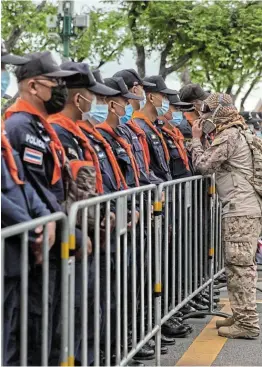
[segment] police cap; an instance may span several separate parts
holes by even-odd
[[[209,95],[209,93],[205,92],[201,87],[199,84],[189,84],[182,87],[179,92],[181,101],[187,102],[191,102],[195,100],[205,100]]]
[[[71,78],[67,78],[66,83],[68,89],[83,88],[87,89],[96,94],[104,96],[113,96],[118,94],[118,91],[111,88],[109,88],[105,85],[97,82],[93,74],[90,69],[89,65],[85,63],[70,62],[66,62],[61,65],[62,70],[68,70],[76,72],[76,75],[72,76]]]
[[[101,84],[105,84],[100,70],[98,69],[96,69],[92,71],[94,77],[96,81],[97,82]]]
[[[29,61],[27,58],[11,54],[10,54],[7,52],[5,44],[3,40],[1,40],[1,63],[6,64],[17,65],[21,65],[25,64]]]
[[[259,124],[262,121],[257,114],[253,112],[243,111],[244,112],[240,112],[240,116],[241,114],[245,120],[246,123],[249,124],[253,124],[254,126]]]
[[[113,77],[121,77],[123,78],[125,83],[129,89],[136,85],[140,85],[145,87],[148,86],[148,87],[153,86],[157,86],[153,83],[151,83],[146,81],[142,79],[134,69],[124,69],[114,74]]]
[[[27,57],[31,60],[24,65],[17,67],[15,72],[18,82],[21,82],[22,80],[42,75],[51,78],[64,78],[76,74],[76,72],[72,71],[66,71],[62,70],[52,56],[51,52],[48,51],[44,52],[38,52],[27,55]]]
[[[178,109],[185,112],[190,112],[195,110],[195,109],[192,103],[185,102],[181,101],[178,94],[172,94],[174,95],[169,95],[167,96],[170,103],[170,105],[172,105]]]
[[[113,77],[111,78],[105,78],[104,80],[106,85],[109,87],[117,90],[119,95],[128,99],[141,100],[145,97],[141,97],[129,92],[127,85],[125,83],[123,78],[121,77]]]
[[[173,95],[178,93],[177,91],[167,88],[167,87],[163,78],[161,75],[157,75],[155,76],[145,77],[143,80],[143,81],[148,82],[152,84],[154,84],[154,86],[145,86],[144,88],[146,92],[150,92],[154,93],[155,92],[159,92],[168,95]]]

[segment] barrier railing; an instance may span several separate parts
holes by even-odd
[[[224,271],[221,244],[221,205],[215,192],[214,177],[196,176],[164,183],[157,187],[152,185],[131,189],[74,203],[67,219],[62,212],[2,230],[2,241],[16,234],[22,234],[22,263],[27,269],[28,260],[28,231],[51,221],[62,221],[62,277],[61,365],[74,365],[75,360],[82,365],[126,365],[150,339],[155,338],[155,364],[160,366],[161,346],[161,326],[175,313],[204,289],[209,288],[210,305],[207,314],[226,316],[213,310],[213,290],[214,280]],[[48,365],[48,302],[48,251],[47,234],[44,230],[43,267],[42,365]],[[27,322],[27,270],[21,272],[22,293],[21,326],[21,365],[27,365],[27,327],[23,327]],[[81,251],[76,250],[76,228],[82,228]],[[74,256],[69,257],[69,250],[74,250]],[[184,318],[194,316],[190,314]]]
[[[60,333],[61,337],[61,347],[59,352],[61,355],[61,362],[66,365],[68,361],[67,352],[68,348],[68,246],[67,219],[65,215],[61,212],[2,229],[1,234],[2,280],[2,363],[6,366],[6,358],[12,358],[11,364],[14,362],[13,358],[19,359],[19,355],[15,355],[20,349],[20,365],[24,366],[28,365],[28,323],[29,319],[28,312],[28,306],[29,296],[34,290],[30,289],[34,279],[29,280],[33,265],[30,258],[30,236],[37,227],[43,226],[42,260],[41,273],[42,300],[41,315],[42,313],[41,330],[41,353],[38,357],[42,365],[48,365],[48,360],[50,349],[49,330],[50,316],[49,301],[50,271],[49,267],[50,263],[49,254],[48,231],[47,223],[55,222],[60,224],[61,240],[61,299],[61,321],[62,329]],[[5,325],[5,321],[14,321],[9,319],[12,315],[5,316],[5,312],[9,310],[5,306],[5,296],[10,297],[11,292],[16,293],[20,300],[20,304],[15,304],[15,308],[20,308],[20,325],[16,325],[16,330],[9,330],[12,325]],[[8,266],[6,254],[7,249],[9,252],[9,259],[16,255],[11,252],[15,249],[10,247],[11,243],[21,250],[17,258],[21,257],[20,269],[11,269],[12,273],[10,277],[5,271],[5,265]],[[5,354],[6,332],[19,333],[20,329],[20,345],[13,346],[12,355],[8,356]],[[17,309],[11,317],[19,317]],[[37,336],[31,335],[31,339]],[[10,302],[9,306],[11,309],[12,305]],[[18,293],[20,284],[20,294]],[[14,343],[14,339],[10,340]],[[16,334],[15,338],[18,338]]]
[[[71,238],[71,248],[74,248],[75,231],[78,214],[82,210],[82,221],[83,247],[86,247],[87,235],[91,237],[93,244],[93,255],[88,263],[86,250],[80,264],[82,271],[81,332],[82,338],[80,355],[73,350],[73,346],[77,344],[77,337],[73,331],[74,323],[70,324],[69,354],[81,359],[82,366],[92,363],[96,365],[101,365],[100,349],[104,352],[106,365],[112,365],[112,355],[116,356],[114,361],[115,365],[124,365],[139,351],[141,347],[155,335],[159,329],[156,320],[159,319],[160,311],[159,272],[157,256],[152,257],[152,253],[157,254],[158,250],[152,238],[154,197],[156,193],[156,185],[148,185],[148,186],[132,189],[75,203],[72,207],[69,216],[69,234]],[[86,291],[87,276],[92,277],[92,271],[94,275],[94,281],[89,279],[89,286],[94,292],[89,298]],[[89,229],[88,220],[90,213],[95,213],[95,219],[94,228]],[[94,299],[94,320],[87,320],[88,314],[92,313],[91,299],[92,295]],[[160,338],[156,343],[156,355],[160,355]],[[94,330],[93,341],[90,337],[88,342],[88,332],[90,328]],[[153,282],[156,294],[153,308]],[[105,228],[101,231],[101,223]],[[77,261],[71,260],[77,266]],[[73,286],[69,291],[74,292]]]

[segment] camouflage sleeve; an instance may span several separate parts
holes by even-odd
[[[202,174],[210,174],[215,172],[221,165],[224,162],[233,154],[236,144],[238,133],[235,129],[228,129],[215,138],[210,147],[204,151],[202,144],[200,140],[195,138],[192,141],[192,160],[194,169]]]

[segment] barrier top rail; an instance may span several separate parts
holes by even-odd
[[[27,231],[32,230],[41,225],[44,225],[50,223],[48,222],[57,221],[61,221],[65,222],[62,224],[66,225],[67,223],[67,216],[62,212],[57,212],[52,214],[44,216],[45,217],[38,218],[22,223],[17,224],[9,227],[7,227],[1,230],[1,237],[2,239],[6,239],[8,237],[17,235],[21,234],[25,231]],[[65,232],[64,236],[66,236],[65,241],[67,241],[67,235]]]

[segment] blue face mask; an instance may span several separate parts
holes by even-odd
[[[10,81],[10,75],[8,71],[4,70],[2,70],[1,73],[1,97],[5,97],[4,96],[8,88]]]
[[[145,91],[143,91],[143,95],[144,99],[140,101],[139,102],[140,106],[140,110],[143,109],[146,103],[146,96]]]
[[[262,139],[262,131],[258,131],[257,133],[256,131],[256,136]]]
[[[168,100],[164,98],[162,100],[162,106],[160,107],[156,107],[157,112],[157,116],[162,116],[166,114],[168,112],[169,108],[169,100]]]
[[[106,104],[96,104],[95,107],[88,112],[91,119],[97,123],[101,123],[105,121],[107,121],[106,120],[108,116],[108,105]]]
[[[96,110],[96,106],[97,106],[96,102],[97,102],[96,96],[95,96],[92,101],[91,104],[90,110],[87,112],[83,112],[82,115],[82,120],[85,121],[91,121],[92,119],[92,115]],[[80,97],[84,99],[84,100],[88,101],[90,100],[88,100],[82,96]]]
[[[120,117],[120,123],[122,124],[126,124],[132,117],[133,112],[133,108],[131,104],[127,104],[129,105],[125,106],[125,115]]]
[[[180,125],[183,119],[183,115],[181,111],[175,111],[177,112],[172,112],[172,120],[169,121],[171,124]]]

